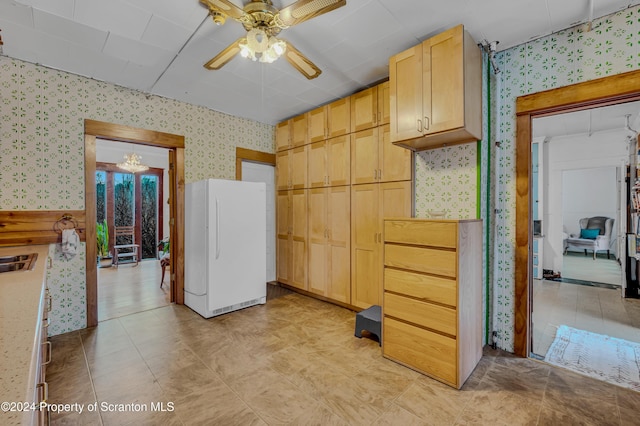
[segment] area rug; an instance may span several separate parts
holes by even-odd
[[[545,356],[544,360],[549,363],[558,366],[601,380],[638,391],[640,391],[640,344],[621,339],[577,329],[562,324],[558,329],[555,338]]]

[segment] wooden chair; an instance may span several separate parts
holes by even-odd
[[[115,241],[117,241],[119,236],[129,236],[131,243],[127,244],[114,245],[114,258],[113,263],[116,267],[120,264],[120,259],[130,257],[135,262],[135,266],[137,266],[139,261],[139,245],[135,243],[135,228],[132,226],[124,226],[120,227],[115,227]],[[121,250],[125,250],[122,253]]]

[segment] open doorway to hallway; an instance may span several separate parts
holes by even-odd
[[[160,258],[167,253],[168,246],[160,243],[167,240],[169,233],[168,176],[169,162],[167,149],[100,139],[96,139],[96,223],[105,225],[110,235],[108,248],[112,261],[98,263],[98,320],[102,321],[167,305],[171,301],[170,279],[163,278]],[[122,162],[124,155],[132,152],[141,157],[141,162],[150,168],[144,172],[132,173],[118,168],[116,164]],[[115,266],[114,244],[138,244],[138,258],[133,261],[131,257],[122,257]],[[115,237],[114,232],[115,227],[134,227],[133,237]]]
[[[533,119],[532,143],[531,217],[534,231],[532,273],[533,280],[532,303],[532,353],[534,357],[546,358],[561,337],[559,331],[565,327],[640,343],[640,300],[625,298],[627,254],[626,241],[628,215],[626,178],[630,155],[629,133],[625,127],[625,115],[632,111],[634,120],[640,112],[640,103],[628,103]]]

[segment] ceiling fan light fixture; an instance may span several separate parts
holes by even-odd
[[[252,28],[247,34],[246,38],[249,49],[256,53],[261,53],[267,50],[269,46],[269,42],[268,37],[265,31],[259,28]]]

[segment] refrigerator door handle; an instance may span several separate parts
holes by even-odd
[[[219,225],[220,221],[219,214],[220,214],[219,207],[219,200],[216,196],[216,254],[215,258],[216,260],[219,258],[220,254],[220,240],[219,235],[220,229]]]

